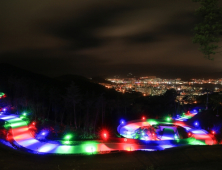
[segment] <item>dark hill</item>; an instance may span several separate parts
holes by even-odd
[[[66,84],[71,84],[73,81],[75,85],[79,87],[79,88],[83,93],[85,92],[89,92],[89,93],[93,92],[97,94],[101,94],[104,93],[108,94],[112,93],[116,94],[118,93],[114,90],[105,88],[105,87],[101,85],[96,83],[89,79],[85,77],[77,75],[73,75],[69,74],[68,75],[64,75],[56,78],[58,80],[65,83]]]
[[[104,83],[113,84],[109,81],[105,80],[105,78],[101,77],[97,77],[99,76],[95,77],[92,77],[91,81],[97,83]]]
[[[5,63],[0,63],[0,91],[6,92],[7,93],[9,89],[8,88],[8,83],[10,79],[10,78],[17,79],[21,79],[25,81],[29,82],[32,84],[34,84],[38,87],[43,87],[47,89],[54,88],[60,89],[60,91],[64,94],[65,90],[73,81],[78,88],[79,88],[82,93],[89,92],[89,93],[93,92],[97,94],[101,94],[103,93],[108,94],[117,95],[117,92],[114,90],[107,89],[103,86],[93,82],[89,79],[85,77],[77,75],[64,75],[59,77],[53,78],[45,76],[45,75],[34,73],[30,71],[16,67],[12,65]]]
[[[55,79],[51,78],[41,74],[34,73],[30,71],[23,69],[17,67],[9,64],[4,63],[0,63],[0,78],[1,84],[0,82],[0,87],[2,91],[7,90],[7,85],[10,78],[19,79],[23,79],[24,81],[31,82],[39,87],[43,86],[48,88],[53,87],[62,88],[63,86],[63,84],[59,81]]]

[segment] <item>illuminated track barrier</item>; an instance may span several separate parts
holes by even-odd
[[[193,134],[192,137],[196,140],[191,142],[187,138],[188,143],[186,144],[204,144],[211,145],[216,144],[216,140],[214,139],[213,135],[202,129],[198,129],[194,127],[192,127],[188,125],[184,122],[172,120],[171,121],[167,121],[160,119],[147,119],[142,121],[140,119],[136,120],[123,123],[125,124],[120,124],[117,129],[118,133],[127,138],[132,138],[133,140],[135,132],[138,128],[153,125],[159,125],[163,127],[168,126],[172,129],[174,129],[174,126],[180,126],[187,130],[187,132],[191,132]],[[180,142],[182,142],[182,139],[178,139],[176,144],[170,140],[170,143],[174,143],[175,146],[180,146]],[[155,141],[160,145],[164,145],[164,142],[162,141]],[[171,139],[168,137],[167,137],[166,139]],[[147,139],[142,139],[145,140]]]
[[[38,140],[34,138],[30,132],[26,122],[17,115],[6,115],[2,114],[4,115],[0,115],[0,119],[1,119],[8,123],[5,125],[8,129],[10,126],[14,141],[19,145],[27,149],[40,153],[45,153],[68,154],[81,154],[83,153],[88,154],[92,154],[105,151],[125,150],[127,151],[142,150],[146,150],[150,151],[155,150],[162,150],[168,148],[187,145],[206,144],[214,144],[213,138],[206,131],[198,129],[198,130],[186,125],[184,122],[176,121],[165,122],[164,120],[159,120],[151,119],[130,121],[121,123],[118,128],[118,132],[122,135],[128,138],[121,138],[111,139],[107,141],[102,140],[94,141],[88,141],[76,142],[64,141],[61,143],[49,142],[43,142]],[[130,139],[130,133],[125,133],[125,131],[130,132],[142,126],[149,125],[156,125],[161,123],[164,124],[181,126],[187,129],[193,133],[193,137],[185,139],[172,140],[152,141]]]

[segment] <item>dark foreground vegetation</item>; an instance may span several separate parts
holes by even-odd
[[[46,170],[170,170],[214,170],[221,170],[222,164],[222,145],[215,145],[213,146],[192,146],[177,148],[170,149],[162,151],[150,152],[143,151],[129,152],[120,152],[108,154],[94,155],[32,155],[23,153],[0,146],[0,169],[3,170]]]

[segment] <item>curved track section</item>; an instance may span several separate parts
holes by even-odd
[[[184,122],[174,120],[168,121],[161,120],[155,119],[148,119],[144,120],[137,120],[126,122],[124,122],[118,126],[117,131],[123,136],[127,138],[135,138],[135,132],[141,127],[146,127],[155,126],[162,131],[165,129],[170,129],[175,133],[166,133],[158,136],[158,140],[154,140],[154,142],[158,144],[164,148],[165,143],[172,143],[172,145],[168,145],[168,147],[174,147],[183,145],[184,143],[188,145],[188,144],[193,145],[199,144],[202,145],[211,145],[216,144],[216,141],[213,135],[202,129],[198,129],[194,127],[188,125]],[[192,137],[189,137],[185,139],[178,139],[179,134],[178,133],[177,129],[180,127],[184,128],[187,132],[192,134]],[[142,136],[143,137],[139,138],[145,141],[150,140],[148,137],[148,139]],[[175,144],[175,140],[176,142],[177,140],[176,145]]]
[[[20,146],[30,150],[36,153],[44,154],[44,153],[67,154],[78,154],[87,153],[91,154],[94,153],[121,150],[133,151],[136,150],[145,150],[149,151],[162,150],[168,148],[192,144],[194,145],[199,144],[214,144],[213,137],[203,130],[199,129],[194,129],[188,126],[183,122],[176,121],[168,123],[175,126],[181,126],[185,128],[193,133],[193,137],[185,139],[175,140],[163,140],[159,141],[143,140],[131,139],[133,138],[129,136],[129,132],[133,132],[135,129],[149,124],[152,125],[163,123],[167,123],[157,120],[148,119],[143,121],[139,120],[129,122],[125,124],[121,124],[118,128],[118,132],[126,138],[118,138],[106,140],[84,141],[79,142],[71,141],[66,144],[61,142],[49,141],[45,142],[38,140],[32,136],[29,130],[28,124],[17,115],[11,115],[1,114],[0,119],[5,121],[7,126],[11,128],[11,136],[14,141]]]

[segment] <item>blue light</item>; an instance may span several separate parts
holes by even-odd
[[[29,138],[31,139],[27,139],[25,140],[19,141],[19,144],[25,147],[32,145],[39,142],[38,140],[34,139]]]
[[[44,130],[39,133],[40,136],[44,136],[48,135],[49,132],[46,130]]]
[[[125,122],[122,118],[120,121],[120,124],[125,124]]]
[[[42,146],[37,150],[40,152],[49,152],[58,146],[58,144],[52,144],[46,143],[46,144]]]
[[[3,108],[4,113],[7,109],[5,108]]]
[[[49,131],[45,130],[41,130],[43,131],[40,131],[36,137],[36,139],[41,140],[45,140],[47,136],[49,133]]]
[[[199,122],[195,121],[194,124],[194,126],[198,127],[199,126]]]

